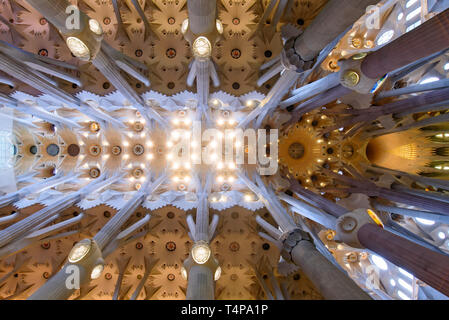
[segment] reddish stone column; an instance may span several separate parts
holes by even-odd
[[[418,278],[442,293],[449,296],[449,257],[438,253],[398,236],[393,234],[374,224],[369,223],[362,226],[357,233],[358,240],[364,247],[377,253],[394,264],[408,271]]]
[[[380,78],[387,73],[409,64],[417,60],[438,52],[449,47],[449,9],[447,9],[406,34],[388,44],[366,57],[361,66],[362,73],[368,77],[374,79]]]

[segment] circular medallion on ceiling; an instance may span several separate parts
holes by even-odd
[[[98,178],[100,176],[101,172],[98,168],[91,168],[89,172],[90,177],[93,178]]]
[[[288,151],[289,156],[294,159],[299,159],[303,157],[304,155],[305,148],[304,148],[303,144],[302,144],[298,142],[294,142],[289,146]]]
[[[74,144],[70,144],[68,147],[67,151],[70,156],[74,157],[79,155],[80,151],[80,147],[78,145]]]
[[[133,146],[133,151],[134,155],[139,156],[143,154],[144,152],[144,148],[141,144],[137,144]]]
[[[134,123],[133,127],[136,132],[140,132],[144,129],[144,125],[140,122],[138,121]]]
[[[58,145],[55,144],[51,144],[47,146],[46,150],[48,154],[48,155],[53,156],[55,156],[59,154],[60,149]]]
[[[97,133],[100,129],[100,126],[98,122],[91,122],[89,126],[89,130],[93,133]]]
[[[134,169],[132,174],[134,178],[138,179],[143,176],[143,170],[139,168],[136,168],[135,171]]]
[[[166,248],[168,251],[172,251],[176,250],[176,243],[172,241],[170,241],[166,243]]]
[[[89,149],[89,153],[93,156],[98,156],[101,152],[101,147],[97,145],[92,145]]]
[[[120,146],[113,146],[111,149],[112,154],[116,156],[121,154],[121,150],[122,151]]]
[[[38,148],[37,150],[37,146],[34,145],[30,146],[29,151],[29,152],[34,155],[37,154]]]

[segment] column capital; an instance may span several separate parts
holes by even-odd
[[[280,239],[283,243],[283,248],[281,254],[282,257],[288,261],[292,261],[292,250],[297,246],[299,242],[304,241],[308,241],[312,243],[313,243],[313,240],[309,234],[301,229],[298,228],[291,231],[287,232],[282,235]]]
[[[381,225],[383,228],[383,222],[371,209],[359,208],[343,215],[338,218],[336,222],[336,228],[338,239],[350,246],[356,248],[365,248],[360,242],[357,235],[359,230],[366,224],[370,224]]]
[[[296,37],[293,37],[287,40],[284,45],[284,48],[281,52],[281,62],[285,69],[292,70],[292,71],[301,72],[308,69],[312,68],[314,64],[316,59],[314,59],[309,61],[305,61],[301,58],[300,54],[296,51],[295,46],[296,41],[300,36]]]
[[[367,54],[357,54],[352,57],[348,59],[339,62],[340,68],[340,73],[339,71],[341,85],[357,92],[364,94],[370,94],[375,92],[383,83],[384,77],[378,79],[374,79],[367,76],[363,73],[362,68],[362,63]]]

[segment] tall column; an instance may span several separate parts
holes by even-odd
[[[216,22],[216,0],[188,0],[187,3],[189,22],[189,26],[192,32],[197,35],[210,33],[214,30]]]
[[[449,296],[449,257],[426,248],[389,232],[374,224],[366,224],[359,229],[357,235],[360,242],[363,246],[377,253],[396,265],[408,271],[418,278],[444,294]]]
[[[340,62],[340,80],[342,85],[358,92],[366,94],[376,91],[379,87],[380,81],[385,75],[393,71],[406,66],[418,60],[439,52],[449,47],[449,8],[441,13],[414,29],[370,54],[363,60],[348,59]]]
[[[357,209],[340,217],[337,222],[337,236],[344,242],[353,247],[360,248],[366,248],[377,253],[396,265],[411,273],[418,278],[446,295],[449,295],[449,256],[437,252],[385,230],[380,226],[375,223],[373,219],[369,216],[366,209]]]
[[[98,21],[91,19],[83,12],[78,9],[80,8],[75,9],[67,0],[27,0],[27,2],[37,10],[65,36],[68,36],[67,43],[70,49],[74,55],[83,60],[90,60],[94,58],[100,49],[103,36],[103,32]]]
[[[91,279],[95,279],[100,276],[104,265],[103,256],[103,249],[119,234],[124,223],[128,220],[130,216],[142,202],[147,194],[154,192],[166,178],[166,175],[162,175],[152,183],[149,177],[146,183],[123,208],[116,213],[102,228],[94,237],[92,240],[86,239],[75,245],[69,255],[67,265],[48,281],[34,294],[29,299],[67,299],[77,288],[71,286],[67,287],[67,280],[71,275],[67,270],[75,265],[80,270],[79,285],[87,284]],[[82,258],[76,259],[74,257],[87,250],[87,252]]]
[[[295,51],[300,56],[303,61],[309,61],[314,59],[319,53],[325,47],[349,27],[366,12],[367,6],[377,4],[379,0],[330,0],[324,8],[306,29],[303,34],[296,39],[295,44]]]
[[[28,3],[38,11],[63,34],[68,34],[74,31],[66,28],[66,22],[69,15],[66,12],[67,8],[71,5],[68,1],[64,0],[27,0]]]
[[[103,269],[104,262],[100,250],[95,242],[89,239],[85,239],[77,243],[73,248],[69,255],[69,260],[67,264],[34,293],[27,299],[32,300],[66,300],[72,295],[74,291],[90,281],[92,279],[96,279],[100,276]]]
[[[287,238],[284,242],[284,249],[282,254],[285,259],[293,262],[304,272],[324,298],[330,300],[371,300],[370,296],[366,293],[346,274],[345,274],[335,266],[319,252],[313,244],[308,234],[298,229],[289,234]]]
[[[370,78],[375,79],[379,78],[387,73],[409,64],[415,61],[445,49],[449,47],[449,9],[446,10],[437,15],[411,31],[405,34],[366,57],[361,66],[362,73]]]
[[[201,265],[195,265],[191,267],[188,277],[188,283],[186,297],[187,300],[214,300],[214,291],[215,287],[214,282],[214,276],[211,269],[205,266]]]

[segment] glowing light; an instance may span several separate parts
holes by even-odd
[[[184,280],[187,280],[188,276],[187,271],[185,268],[186,267],[181,267],[181,275]]]
[[[417,16],[421,13],[421,7],[418,7],[418,8],[409,13],[406,17],[406,21],[409,21]]]
[[[376,224],[383,228],[384,226],[381,220],[377,214],[372,210],[371,209],[367,209],[367,212],[368,214]]]
[[[88,253],[90,251],[91,245],[91,241],[87,239],[85,239],[75,244],[75,245],[70,252],[68,257],[68,261],[72,263],[74,263],[78,262],[84,258]]]
[[[376,255],[372,255],[371,258],[373,263],[382,270],[386,270],[388,269],[388,265],[386,261],[382,258],[381,257]]]
[[[438,77],[429,77],[427,78],[426,78],[420,81],[419,83],[421,84],[425,84],[434,82],[440,80]]]
[[[210,157],[211,160],[214,161],[218,159],[218,155],[216,153],[212,153]]]
[[[402,278],[398,279],[398,283],[403,287],[409,291],[412,292],[413,290],[412,286],[408,283],[402,279],[400,279]]]
[[[182,22],[181,31],[184,35],[187,31],[189,26],[189,22],[188,19],[186,19]]]
[[[404,300],[410,300],[410,297],[408,296],[403,292],[399,290],[397,293],[400,298]]]
[[[220,266],[218,266],[215,272],[214,276],[214,280],[217,281],[220,279],[222,271]]]
[[[203,241],[198,241],[198,242],[194,244],[191,251],[192,257],[195,262],[199,264],[203,264],[207,262],[209,260],[211,253],[211,251],[207,243]]]
[[[394,279],[390,279],[390,285],[394,287],[395,285],[396,287],[396,281]]]
[[[101,275],[102,271],[103,273],[104,265],[102,264],[98,264],[98,265],[94,267],[91,273],[91,279],[98,279]]]
[[[430,225],[428,226],[435,224],[435,222],[431,220],[420,218],[416,218],[416,220],[420,223],[424,225]]]
[[[398,268],[399,272],[407,277],[411,279],[413,279],[413,275],[408,272],[405,270],[401,268]]]
[[[89,60],[90,58],[90,51],[86,44],[82,41],[79,39],[75,37],[68,37],[66,41],[66,43],[73,55],[83,60]]]
[[[449,62],[445,64],[443,68],[446,72],[447,71],[449,70]]]
[[[393,38],[394,34],[394,30],[389,30],[380,35],[377,41],[377,45],[380,45],[378,46],[385,44],[391,40]]]
[[[222,34],[223,32],[223,26],[220,20],[217,19],[216,22],[216,27],[219,34]]]
[[[440,239],[445,239],[446,237],[445,233],[444,232],[440,232],[439,231],[438,236]]]
[[[408,8],[415,4],[418,0],[409,0],[406,4],[406,8]]]
[[[193,52],[195,56],[201,58],[205,58],[210,57],[212,49],[211,43],[209,41],[206,37],[200,36],[194,42],[192,48],[193,48]]]
[[[247,194],[244,196],[244,200],[247,202],[249,202],[253,200],[253,196],[249,194]]]
[[[103,33],[102,27],[98,21],[94,19],[90,19],[89,22],[89,27],[91,31],[97,35],[102,35]]]

